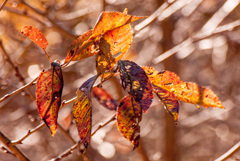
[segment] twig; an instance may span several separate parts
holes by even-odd
[[[240,149],[240,142],[239,142],[235,145],[229,150],[221,156],[214,161],[221,161],[225,160],[233,155],[236,151]]]
[[[14,70],[15,72],[16,77],[18,78],[20,82],[24,85],[26,84],[24,78],[19,71],[18,67],[15,65],[14,64],[7,53],[2,43],[2,40],[0,40],[0,48],[2,49],[4,56],[5,54],[6,60],[11,66]],[[32,100],[36,100],[35,99],[33,95],[29,89],[26,89],[27,93],[28,91],[29,96]]]
[[[80,144],[81,146],[81,142],[79,140],[79,142],[75,144],[71,147],[65,151],[63,153],[52,159],[50,160],[53,161],[58,161],[69,155],[73,152],[73,150],[77,149]],[[92,136],[99,130],[108,124],[116,119],[115,117],[116,117],[115,113],[114,116],[111,117],[106,123],[102,124],[101,123],[98,127],[91,135]]]
[[[10,143],[11,145],[22,144],[23,139],[24,140],[30,135],[43,127],[44,127],[45,123],[43,121],[42,123],[33,129],[29,130],[28,130],[27,134],[26,134],[21,138],[17,140],[11,141]]]
[[[0,11],[1,11],[7,2],[9,0],[5,0],[2,5],[1,4]]]
[[[184,48],[195,42],[197,42],[204,39],[221,33],[224,32],[230,31],[234,29],[235,28],[240,26],[240,20],[236,20],[236,21],[230,23],[222,26],[217,27],[212,33],[205,35],[203,35],[196,37],[198,35],[193,36],[193,38],[189,38],[181,43],[175,46],[169,50],[165,52],[153,60],[154,65],[155,64],[159,63]]]
[[[14,153],[13,153],[3,146],[0,147],[0,148],[4,153],[9,154],[15,157],[16,157]]]
[[[32,81],[25,85],[12,92],[8,94],[7,94],[0,99],[0,103],[11,96],[16,94],[24,90],[24,89],[29,87],[35,84],[34,82],[39,78],[37,76],[36,78],[32,80]]]
[[[169,6],[170,5],[166,2],[164,3],[152,14],[146,19],[134,27],[134,31],[135,31],[134,33],[141,30],[151,23]]]
[[[29,161],[29,160],[18,148],[14,145],[8,143],[12,142],[0,131],[0,139],[6,147],[8,147],[20,161]]]
[[[51,18],[46,14],[45,14],[42,12],[31,6],[23,0],[21,2],[27,7],[39,15],[44,17],[47,18],[48,21],[52,24],[53,28],[54,28],[63,34],[71,39],[75,39],[78,37],[74,35],[73,34],[66,30],[62,27],[55,23],[52,18]]]
[[[160,55],[156,58],[153,60],[153,64],[157,64],[174,54],[186,47],[193,43],[209,37],[220,33],[223,32],[231,30],[238,26],[240,26],[239,21],[239,20],[233,22],[219,27],[217,27],[224,18],[240,3],[238,0],[238,2],[233,4],[227,13],[224,13],[224,16],[221,17],[221,19],[216,21],[216,24],[212,25],[213,27],[212,29],[211,27],[211,32],[208,31],[208,28],[206,31],[206,26],[208,27],[210,23],[210,22],[214,21],[215,22],[214,20],[216,16],[214,15],[219,15],[219,12],[216,12],[205,24],[194,36],[187,39],[181,43],[175,46],[169,50]],[[229,0],[218,10],[221,11],[222,11],[225,6],[226,9],[226,5],[228,5],[233,0]]]

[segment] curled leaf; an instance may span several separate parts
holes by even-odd
[[[130,23],[143,18],[147,18],[145,17],[141,17],[129,15],[128,16],[127,11],[125,8],[125,11],[123,13],[119,12],[102,12],[98,19],[98,20],[93,30],[93,34],[92,37],[96,37],[105,33],[108,31],[109,31],[122,26]]]
[[[92,34],[92,30],[90,30],[84,33],[84,34],[80,36],[75,40],[74,41],[71,46],[70,50],[69,50],[66,58],[65,59],[65,63],[67,62],[73,57],[72,61],[81,60],[97,54],[99,51],[97,45],[93,44],[95,43],[91,43],[84,49],[82,49],[82,47],[83,43],[87,41],[91,36]]]
[[[152,102],[153,96],[151,83],[148,77],[143,69],[135,63],[131,61],[126,60],[124,61],[118,61],[118,65],[121,79],[123,88],[134,98],[136,102],[140,103],[141,107],[142,107],[144,112],[146,112],[149,108]]]
[[[199,86],[198,84],[190,82],[186,83],[181,80],[180,79],[175,73],[169,71],[159,72],[154,69],[155,68],[149,67],[143,67],[143,68],[147,74],[152,83],[153,84],[161,88],[173,93],[177,99],[181,101],[194,104],[198,104],[204,107],[215,107],[224,108],[221,102],[215,93],[211,90],[207,88]]]
[[[77,93],[77,97],[73,104],[73,116],[77,126],[79,136],[81,140],[85,147],[86,148],[87,148],[90,142],[91,133],[92,123],[92,115],[91,98],[91,90],[96,77],[97,76],[94,76],[86,81],[78,90]]]
[[[110,110],[116,110],[117,108],[117,103],[113,98],[107,91],[102,88],[94,87],[92,90],[93,95],[100,103],[102,105],[106,108]]]
[[[176,124],[178,123],[179,109],[179,102],[177,98],[176,98],[174,94],[166,90],[160,88],[160,87],[153,85],[153,90],[157,95],[160,99],[164,105],[166,109],[170,114],[173,118]]]
[[[140,129],[139,122],[141,121],[142,117],[142,109],[139,103],[138,103],[129,95],[128,95],[122,99],[117,110],[117,125],[118,129],[127,140],[131,141],[131,142],[134,147],[135,148],[139,146],[140,134]]]
[[[50,128],[50,130],[53,137],[57,130],[57,123],[58,111],[61,104],[61,98],[63,86],[63,81],[62,72],[60,64],[56,62],[52,62],[51,65],[51,69],[41,72],[37,81],[36,90],[36,100],[37,108],[39,112],[40,118],[45,121],[46,125]]]
[[[26,36],[30,39],[41,48],[45,50],[46,50],[46,48],[48,44],[48,42],[45,37],[40,31],[40,30],[32,26],[25,26],[21,28],[21,33]]]

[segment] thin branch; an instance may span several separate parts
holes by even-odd
[[[2,5],[1,4],[0,11],[1,11],[7,2],[9,0],[5,0]]]
[[[19,71],[18,67],[15,65],[14,64],[7,53],[2,43],[2,40],[0,40],[0,47],[3,52],[4,56],[6,57],[6,61],[10,64],[13,69],[14,69],[16,77],[18,78],[20,82],[24,85],[26,84],[25,81],[24,77],[23,77]],[[29,89],[26,89],[27,93],[28,91],[29,96],[32,100],[36,100],[35,99],[33,95]]]
[[[66,157],[71,154],[72,154],[73,150],[77,149],[80,144],[81,146],[81,142],[79,140],[79,142],[75,144],[71,147],[65,151],[63,153],[52,159],[50,160],[53,161],[58,161],[64,158],[65,157]],[[100,124],[98,127],[91,135],[92,136],[99,130],[104,127],[108,124],[116,119],[116,115],[114,113],[114,116],[113,116],[106,122],[104,124]]]
[[[221,156],[214,161],[223,161],[230,157],[237,151],[240,149],[240,142],[239,142],[235,145],[229,150]]]
[[[240,3],[239,1],[234,1],[236,2],[232,4],[227,13],[226,11],[224,14],[219,20],[215,21],[217,15],[219,15],[225,9],[222,9],[227,7],[225,6],[230,4],[229,3],[233,2],[233,0],[229,0],[225,2],[225,3],[205,24],[194,36],[187,39],[181,43],[175,46],[169,50],[158,56],[158,57],[153,60],[153,64],[157,64],[174,54],[193,43],[209,37],[226,31],[230,31],[232,30],[236,27],[240,26],[239,21],[239,20],[233,22],[219,27],[217,27],[224,18],[228,15],[229,15],[232,10]],[[207,28],[206,30],[206,26],[208,27],[213,21],[216,22],[212,26],[210,31],[209,32]]]
[[[28,130],[28,132],[21,138],[17,140],[11,141],[10,143],[11,145],[22,144],[22,141],[26,139],[27,137],[35,132],[43,127],[44,127],[45,123],[43,121],[41,124],[34,128],[30,130]]]
[[[34,82],[39,78],[37,76],[36,78],[32,80],[32,81],[25,85],[12,92],[8,94],[7,94],[0,99],[0,103],[3,102],[3,101],[11,96],[12,96],[24,90],[24,89],[29,87],[35,84]]]
[[[167,58],[178,52],[184,48],[190,45],[191,44],[212,36],[225,32],[231,31],[235,28],[240,26],[240,20],[236,20],[236,21],[230,23],[222,26],[217,27],[212,33],[206,35],[202,35],[198,36],[197,34],[191,38],[186,39],[186,40],[179,44],[175,46],[169,50],[165,52],[153,60],[153,63],[156,64],[157,64],[161,62]]]
[[[12,140],[8,139],[0,130],[0,139],[7,148],[9,148],[20,161],[30,161],[15,145],[9,144],[11,141]]]

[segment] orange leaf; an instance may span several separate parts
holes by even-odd
[[[92,90],[93,95],[100,103],[102,105],[106,108],[110,110],[116,110],[117,108],[117,103],[113,98],[107,91],[102,88],[94,87]]]
[[[109,31],[122,26],[130,23],[143,18],[147,18],[145,17],[141,17],[129,15],[127,15],[127,11],[126,9],[123,13],[119,12],[102,12],[98,19],[98,20],[93,30],[93,34],[92,37],[96,37],[105,33],[108,31]]]
[[[118,67],[120,74],[121,79],[123,88],[134,98],[136,102],[140,103],[141,107],[142,107],[144,112],[147,112],[152,102],[153,96],[151,83],[148,77],[143,69],[135,63],[131,61],[126,60],[124,61],[119,60],[118,63]]]
[[[48,44],[48,42],[45,37],[40,31],[40,30],[32,26],[25,26],[21,28],[21,33],[28,37],[30,39],[36,44],[43,49],[46,50],[46,48]]]
[[[84,33],[84,34],[80,36],[73,42],[65,60],[65,63],[69,61],[72,57],[74,54],[72,61],[81,60],[88,57],[92,56],[98,53],[99,52],[98,47],[97,47],[92,43],[88,45],[85,49],[82,49],[82,44],[88,40],[91,36],[92,34],[92,30],[90,30]]]
[[[215,107],[224,108],[221,102],[215,93],[214,93],[209,89],[200,86],[195,83],[190,82],[188,83],[183,82],[175,73],[169,71],[159,72],[154,69],[155,68],[149,67],[143,67],[143,68],[147,74],[152,83],[153,84],[157,86],[170,92],[174,93],[175,97],[181,101],[189,103],[202,105],[204,107]]]
[[[157,95],[160,99],[164,105],[166,109],[170,114],[173,118],[176,124],[177,124],[178,120],[179,112],[179,104],[178,100],[173,93],[170,92],[166,90],[160,88],[160,87],[153,85],[153,90]]]
[[[73,105],[73,116],[75,121],[77,125],[78,133],[81,140],[85,147],[86,148],[87,148],[90,142],[91,133],[92,123],[92,109],[90,99],[91,90],[96,77],[97,76],[94,76],[86,81],[78,90],[77,93],[77,97]]]
[[[61,104],[61,98],[63,85],[63,81],[62,72],[60,64],[56,62],[52,62],[51,65],[51,69],[41,72],[37,81],[36,90],[36,100],[37,108],[39,112],[40,118],[45,121],[46,125],[50,128],[50,130],[53,137],[56,132],[57,128],[57,123],[58,111]]]
[[[133,98],[129,95],[128,95],[122,99],[117,110],[117,125],[118,129],[127,140],[131,141],[131,142],[135,149],[136,148],[139,146],[140,134],[140,129],[139,122],[141,121],[142,117],[142,109],[139,103],[135,102]]]

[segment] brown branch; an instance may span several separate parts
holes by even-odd
[[[77,38],[77,36],[73,35],[73,34],[62,27],[54,22],[55,21],[46,14],[35,8],[31,6],[23,0],[21,2],[28,8],[30,9],[39,15],[43,17],[47,18],[48,21],[52,24],[53,28],[54,28],[64,35],[71,39],[73,39],[73,40]]]
[[[153,60],[154,65],[155,64],[159,63],[169,57],[186,47],[193,43],[197,42],[206,38],[208,38],[215,35],[225,32],[231,31],[235,28],[240,26],[240,20],[236,20],[236,21],[230,23],[222,26],[217,27],[213,32],[205,35],[202,34],[202,35],[197,34],[192,37],[187,39],[181,43],[175,46],[169,50],[165,52]]]
[[[28,130],[28,132],[21,138],[17,140],[11,141],[10,143],[11,145],[22,144],[22,141],[26,139],[27,137],[35,132],[43,127],[44,127],[45,123],[43,121],[41,124],[34,128],[30,130]]]
[[[18,67],[15,65],[14,64],[7,53],[2,43],[2,40],[0,40],[0,48],[2,49],[3,53],[6,58],[6,60],[11,66],[14,70],[15,72],[16,77],[18,78],[20,82],[24,85],[26,84],[25,81],[24,77],[23,77],[19,71]],[[34,96],[33,95],[29,89],[26,89],[27,93],[28,93],[30,98],[33,100],[35,100]]]
[[[234,153],[240,149],[240,142],[239,142],[235,145],[229,150],[221,156],[214,161],[222,161],[227,159],[233,155]]]
[[[7,2],[9,0],[5,0],[2,5],[1,4],[0,11],[1,11]]]
[[[15,157],[16,157],[14,153],[13,153],[3,146],[0,147],[0,148],[4,153],[9,154]]]
[[[63,153],[52,159],[50,160],[53,161],[58,161],[64,158],[65,157],[66,157],[71,154],[72,154],[73,150],[77,149],[79,145],[80,147],[81,143],[79,140],[79,142],[75,144],[71,147],[65,151]],[[116,119],[116,115],[114,114],[115,115],[111,117],[108,121],[103,124],[100,124],[98,127],[91,135],[92,136],[99,130],[104,127],[108,124]]]
[[[8,144],[12,141],[9,139],[0,131],[0,139],[7,148],[9,148],[20,161],[29,161],[29,159],[14,145],[10,144]]]
[[[8,94],[7,94],[0,99],[0,103],[3,102],[3,101],[11,96],[12,96],[24,90],[24,89],[29,87],[35,84],[34,82],[36,81],[38,77],[36,77],[36,78],[32,80],[32,81],[25,85],[12,92]]]

